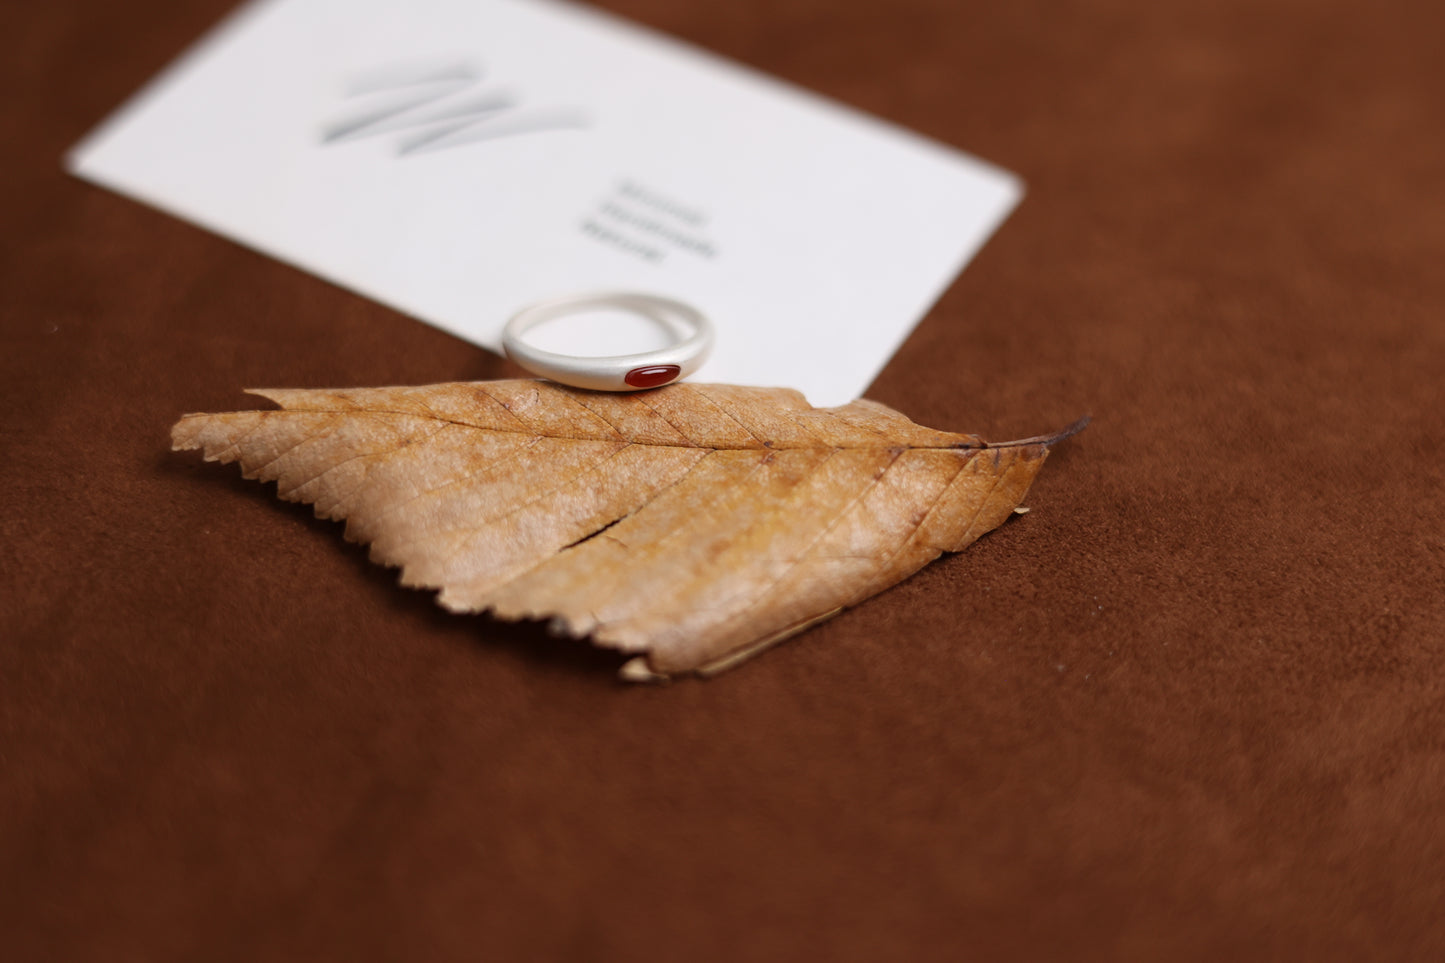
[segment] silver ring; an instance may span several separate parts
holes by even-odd
[[[714,328],[702,313],[685,303],[654,295],[626,292],[602,292],[573,295],[544,301],[524,309],[510,320],[503,331],[503,348],[510,359],[532,373],[570,386],[603,391],[635,391],[658,387],[686,377],[698,369],[712,350]],[[581,357],[542,350],[523,341],[521,336],[536,325],[577,312],[611,308],[629,311],[660,322],[683,338],[678,343],[652,352],[606,357]]]

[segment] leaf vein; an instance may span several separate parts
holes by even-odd
[[[507,404],[486,390],[482,384],[473,384],[475,393],[488,400],[519,426],[519,431],[523,433],[535,433]],[[486,430],[483,426],[471,424],[464,422],[457,423],[482,430]],[[508,430],[506,429],[496,428],[491,430]]]
[[[691,447],[715,447],[713,446],[703,446],[697,445],[691,435],[675,422],[647,400],[645,396],[639,394],[633,396],[635,397],[677,431],[680,436],[689,442]],[[671,447],[683,447],[681,446],[668,446]]]
[[[727,622],[733,623],[744,619],[780,590],[784,581],[800,562],[808,557],[809,552],[839,524],[848,512],[879,485],[901,456],[901,451],[895,453],[883,471],[879,473],[838,511],[830,522],[808,542],[801,551],[783,561],[785,571],[765,585],[754,595],[744,608],[729,616]],[[812,469],[816,474],[831,457]]]
[[[750,427],[699,386],[691,385],[693,393],[707,402],[742,429],[761,446],[767,447],[767,442]]]
[[[595,417],[607,424],[617,437],[617,440],[626,441],[626,437],[616,423],[609,417],[603,413],[595,409],[584,401],[581,397],[574,395],[570,396],[575,403],[587,411]]]
[[[542,441],[545,436],[536,435],[530,443],[516,448],[493,461],[489,461],[439,485],[419,491],[407,498],[390,505],[369,522],[373,525],[378,523],[422,498],[435,495],[449,488],[460,486],[481,474],[522,456]]]
[[[704,450],[705,453],[683,472],[653,493],[637,508],[601,525],[597,530],[584,537],[583,541],[593,536],[606,539],[615,543],[625,551],[632,552],[632,547],[615,536],[600,530],[607,525],[621,523],[645,510],[667,491],[675,487],[694,472],[701,464],[714,455],[716,451]],[[579,549],[582,543],[578,542],[553,555],[542,558],[536,563],[508,578],[507,585],[550,563],[557,562],[562,564],[574,557],[573,553]],[[658,545],[670,537],[674,530],[682,526],[678,525],[669,530],[668,534],[652,540],[649,544]],[[599,621],[594,617],[593,622]]]
[[[334,431],[334,427],[341,417],[341,413],[331,413],[331,417],[324,423],[320,429],[312,432],[282,450],[263,464],[249,471],[257,478],[274,464],[309,443],[329,438]]]
[[[213,458],[224,463],[230,460],[226,457],[234,451],[239,452],[240,444],[261,428],[269,416],[283,413],[275,411],[260,411],[253,413],[258,416],[253,425],[229,443],[227,447],[216,453]]]
[[[423,534],[392,547],[395,552],[424,540],[446,536],[455,543],[459,538],[464,544],[485,529],[530,507],[584,476],[599,469],[626,449],[634,446],[625,442],[607,455],[564,479],[543,489],[527,500],[505,511],[479,520],[472,524]]]

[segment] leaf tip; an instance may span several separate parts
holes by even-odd
[[[182,416],[170,429],[171,451],[191,450],[202,446],[201,442],[197,436],[197,431],[193,426],[194,420],[205,416],[199,414],[189,413]]]
[[[1043,443],[1050,446],[1067,439],[1082,432],[1092,422],[1092,416],[1087,414],[1054,434],[1046,437]]]
[[[640,656],[629,660],[620,667],[618,674],[620,680],[633,683],[661,684],[670,682],[670,676],[655,672],[651,669],[645,657]]]
[[[1093,416],[1085,415],[1064,428],[1056,432],[1012,441],[989,444],[982,446],[988,449],[1011,448],[1038,446],[1049,449],[1060,442],[1069,438],[1083,431],[1091,422]]]

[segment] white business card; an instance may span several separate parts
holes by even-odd
[[[799,387],[814,404],[840,404],[860,394],[939,295],[1019,200],[1017,179],[967,155],[587,7],[546,0],[260,0],[244,6],[73,150],[71,171],[233,238],[494,350],[508,318],[531,303],[583,290],[638,290],[686,301],[708,315],[717,327],[716,347],[699,380]],[[618,353],[614,331],[578,352]]]

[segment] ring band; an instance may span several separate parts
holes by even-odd
[[[701,366],[713,346],[713,327],[703,314],[686,303],[654,295],[626,292],[605,292],[574,295],[543,301],[525,309],[510,319],[503,332],[503,348],[510,359],[532,373],[571,386],[595,390],[621,392],[654,388],[685,378]],[[683,338],[678,343],[655,351],[620,356],[582,357],[541,350],[523,341],[521,335],[538,324],[576,313],[607,308],[629,311],[660,322]]]

